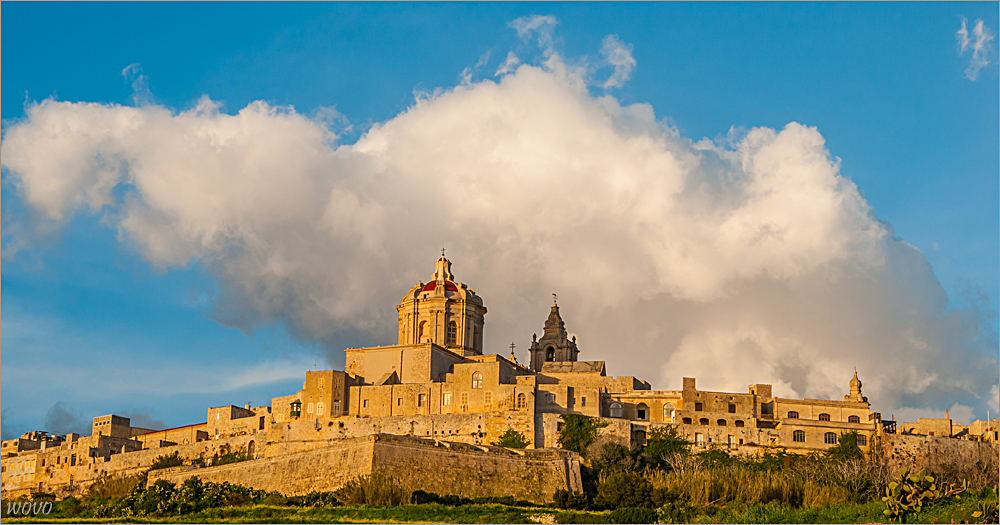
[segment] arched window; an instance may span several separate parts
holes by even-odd
[[[717,421],[717,425],[720,426],[727,426],[727,420],[723,419],[718,419]]]
[[[615,402],[610,405],[610,417],[618,418],[622,417],[622,406],[619,402]]]
[[[546,350],[546,361],[550,362],[555,361],[555,349],[552,347],[548,347]]]
[[[519,393],[516,397],[516,405],[518,410],[523,410],[527,408],[526,397],[524,393]]]
[[[454,320],[448,323],[447,340],[447,344],[456,344],[457,338],[457,324]]]
[[[707,426],[709,424],[709,420],[706,418],[702,418],[700,419],[699,420],[699,424]]]
[[[860,423],[860,419],[858,415],[852,415],[848,417],[848,422],[851,423]]]
[[[837,444],[837,435],[832,432],[828,432],[824,434],[824,443],[829,444]]]
[[[793,441],[796,442],[805,442],[806,440],[805,432],[801,430],[795,430],[793,433]]]
[[[479,372],[475,372],[472,376],[472,389],[481,389],[483,386],[483,375]]]
[[[422,321],[419,323],[418,332],[418,343],[423,343],[424,341],[425,332],[427,323],[427,321]]]
[[[825,413],[821,413],[820,415],[819,413],[818,419],[821,421],[830,421],[831,419],[829,414]]]
[[[798,419],[800,414],[796,411],[789,411],[787,414],[787,418],[792,419]]]
[[[673,422],[675,415],[675,409],[674,405],[670,403],[663,404],[663,420]]]
[[[640,403],[637,407],[637,419],[642,420],[648,420],[649,414],[648,406],[644,403]]]
[[[692,424],[692,419],[689,417],[686,417],[682,418],[682,424]]]
[[[734,424],[735,424],[736,427],[744,427],[745,425],[744,421],[740,420],[736,420]]]
[[[254,459],[255,445],[255,443],[252,439],[248,444],[247,448],[247,452],[246,455],[248,460],[253,459]]]
[[[866,436],[862,434],[858,434],[856,444],[859,446],[866,446],[867,444],[867,438]]]

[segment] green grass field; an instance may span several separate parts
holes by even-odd
[[[58,509],[48,516],[36,518],[21,518],[5,517],[4,523],[532,523],[614,523],[619,516],[610,511],[566,511],[543,507],[519,507],[500,505],[475,505],[449,506],[437,504],[386,506],[301,507],[256,505],[217,508],[187,515],[139,518],[110,518],[100,519],[64,516]],[[691,508],[690,523],[884,523],[883,503],[841,504],[817,507],[791,508],[774,502],[764,505],[733,502],[723,506],[709,505]],[[930,507],[907,521],[914,523],[964,523],[976,522],[972,515],[983,497],[971,496]]]

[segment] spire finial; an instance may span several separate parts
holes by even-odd
[[[445,255],[445,248],[442,248],[441,251],[441,256],[444,257]]]
[[[553,306],[557,305],[557,299],[558,297],[556,293],[552,293],[553,299]]]

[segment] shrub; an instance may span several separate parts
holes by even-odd
[[[158,456],[154,461],[148,470],[155,470],[168,468],[183,465],[183,459],[179,457],[179,452],[175,451],[173,454],[165,456]]]
[[[563,414],[559,416],[563,422],[563,429],[559,431],[558,443],[563,449],[574,451],[586,457],[586,447],[596,439],[598,429],[606,426],[609,424],[593,418],[576,414]]]
[[[907,515],[920,512],[925,506],[961,493],[966,491],[968,487],[967,481],[960,488],[949,485],[943,486],[939,489],[932,474],[925,469],[914,475],[909,475],[909,470],[905,468],[900,471],[898,481],[890,483],[882,500],[886,504],[886,508],[883,512],[890,520],[895,521],[905,522]]]
[[[553,496],[553,502],[557,508],[564,509],[585,510],[589,507],[589,503],[586,494],[572,492],[562,489],[557,489]]]
[[[145,485],[146,481],[146,474],[125,475],[124,473],[114,473],[109,475],[105,473],[100,476],[95,482],[91,484],[86,493],[86,498],[98,498],[102,499],[117,498],[123,498],[137,486]]]
[[[693,508],[685,502],[681,501],[665,503],[656,510],[657,518],[656,523],[689,523],[694,515]]]
[[[341,488],[334,492],[334,496],[343,504],[358,504],[384,506],[394,506],[408,504],[411,499],[411,494],[398,485],[393,479],[377,473],[365,476],[361,476],[351,480]]]
[[[639,524],[656,523],[658,518],[657,511],[646,508],[624,507],[613,510],[608,518],[608,523],[625,524]]]
[[[64,516],[71,517],[76,515],[83,511],[84,509],[79,499],[70,495],[56,505],[58,509]]]
[[[299,504],[303,506],[316,507],[330,507],[337,506],[341,503],[336,498],[333,492],[321,492],[313,491],[300,498]]]
[[[509,428],[499,439],[491,444],[494,446],[510,448],[523,449],[529,445],[529,441],[527,439],[522,433]]]
[[[664,464],[663,457],[671,454],[678,453],[689,454],[691,444],[677,433],[676,427],[672,426],[658,427],[652,429],[643,448],[643,453],[647,455],[653,462],[661,466]]]
[[[652,499],[653,486],[641,473],[627,472],[614,472],[606,475],[602,473],[598,487],[598,494],[594,501],[595,505],[605,508],[638,507],[654,507]]]
[[[260,503],[264,505],[275,506],[283,506],[288,503],[288,499],[283,495],[275,491],[266,496]]]

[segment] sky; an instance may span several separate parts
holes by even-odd
[[[3,438],[34,429],[89,433],[90,418],[110,413],[132,417],[133,425],[162,428],[204,421],[207,406],[261,404],[298,390],[309,368],[344,368],[344,348],[396,343],[396,305],[408,288],[429,278],[444,246],[457,279],[476,289],[487,305],[485,351],[506,354],[514,341],[520,360],[546,318],[553,292],[584,359],[607,361],[609,375],[635,375],[662,389],[678,389],[684,376],[697,378],[699,389],[743,391],[752,383],[772,383],[778,396],[835,399],[845,394],[855,367],[875,410],[903,421],[945,415],[967,423],[998,411],[998,222],[997,3],[52,3],[4,2],[0,19],[2,253],[0,330]]]

